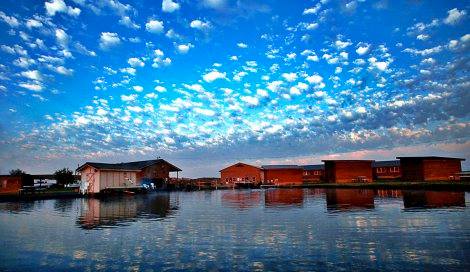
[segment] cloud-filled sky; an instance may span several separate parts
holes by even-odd
[[[220,168],[240,160],[255,164],[278,163],[316,163],[325,158],[339,157],[344,158],[391,159],[398,155],[446,155],[470,158],[470,51],[469,7],[467,1],[428,1],[354,0],[350,1],[200,0],[146,0],[136,1],[114,0],[3,0],[0,6],[0,172],[21,168],[31,173],[50,172],[62,167],[74,168],[85,161],[117,162],[162,157],[181,167],[185,176],[217,176]]]

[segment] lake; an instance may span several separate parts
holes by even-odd
[[[268,189],[264,190],[230,190],[158,193],[108,198],[57,199],[23,202],[0,202],[0,271],[190,271],[237,271],[348,271],[353,270],[386,271],[468,271],[470,264],[470,193],[455,192],[341,189]]]

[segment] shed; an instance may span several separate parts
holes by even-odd
[[[372,164],[373,160],[322,160],[325,164],[325,181],[332,183],[342,183],[365,182],[372,182],[373,178],[372,171]]]
[[[435,156],[423,156],[421,157],[397,157],[400,161],[402,176],[402,180],[407,181],[440,181],[459,180],[460,177],[459,173],[462,171],[460,162],[466,160],[462,158],[443,157]]]
[[[145,182],[150,181],[159,184],[168,181],[170,172],[174,172],[178,173],[181,169],[162,159],[158,159],[154,160],[139,161],[131,162],[110,164],[112,163],[106,163],[88,162],[77,168],[77,172],[81,172],[81,180],[83,188],[89,193],[98,193],[105,189],[113,189],[139,187]]]
[[[233,186],[245,184],[249,184],[256,185],[261,183],[262,179],[262,171],[259,167],[240,162],[238,162],[223,169],[219,171],[221,173],[221,177],[220,182],[226,185]]]
[[[264,183],[268,184],[281,185],[298,185],[303,183],[302,175],[303,171],[302,167],[298,165],[265,165],[261,166],[263,171],[264,175]]]

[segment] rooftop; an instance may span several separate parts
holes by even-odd
[[[430,160],[443,160],[441,159],[448,160],[458,160],[463,161],[466,159],[462,158],[449,157],[433,156],[421,156],[409,157],[403,156],[405,157],[398,157],[396,158],[402,160],[400,159],[417,160],[425,160],[423,159]]]
[[[264,165],[260,167],[263,169],[302,169],[302,167],[298,165]]]
[[[181,169],[162,159],[155,159],[157,160],[152,160],[138,161],[122,163],[106,163],[88,162],[77,168],[77,171],[79,171],[85,167],[87,165],[97,169],[115,170],[138,171],[139,171],[146,167],[159,163],[164,163],[169,165],[170,167],[170,171],[172,172],[177,171],[181,171]]]
[[[305,170],[324,170],[324,164],[318,164],[314,165],[304,165],[301,167]]]
[[[389,167],[400,166],[400,161],[398,160],[390,160],[386,161],[376,161],[372,162],[372,167]]]

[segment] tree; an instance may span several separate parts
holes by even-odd
[[[14,169],[10,170],[9,174],[12,176],[21,176],[26,175],[26,172],[22,171],[24,170],[18,169]]]
[[[63,186],[67,184],[73,183],[75,182],[75,178],[72,171],[67,168],[57,170],[54,174],[54,177],[57,182],[58,185]]]

